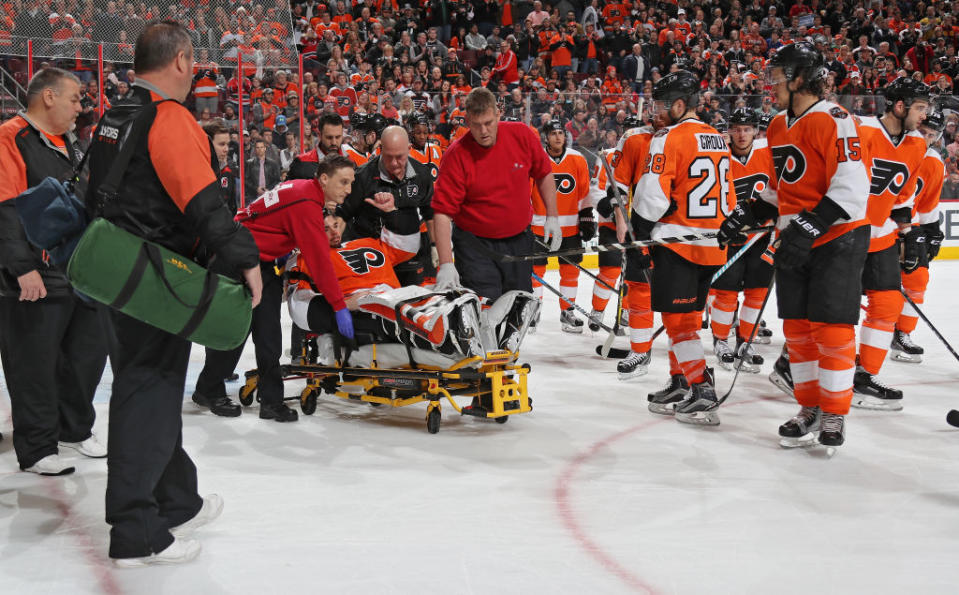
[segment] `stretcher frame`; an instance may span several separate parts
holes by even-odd
[[[463,359],[446,368],[424,365],[415,368],[381,368],[376,365],[376,344],[372,345],[372,365],[368,367],[343,366],[339,357],[334,365],[318,364],[314,345],[304,347],[303,363],[280,365],[283,381],[305,379],[307,384],[298,397],[287,397],[286,401],[298,400],[303,413],[310,416],[315,412],[319,396],[322,392],[346,400],[367,402],[372,406],[404,407],[427,401],[426,425],[430,434],[439,432],[442,417],[441,402],[445,399],[461,415],[492,419],[503,425],[511,416],[532,411],[532,401],[529,397],[527,379],[531,366],[517,363],[518,353],[505,350],[486,353],[485,357],[472,357]],[[246,382],[239,392],[241,405],[250,406],[254,402],[259,373],[255,369],[245,373]],[[460,406],[455,399],[466,397],[472,400],[470,406]]]

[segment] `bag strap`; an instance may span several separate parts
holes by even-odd
[[[148,119],[151,126],[159,104],[174,100],[166,99],[145,105],[136,116],[129,132],[122,142],[118,153],[112,164],[109,172],[106,178],[96,191],[102,197],[101,204],[105,204],[106,202],[115,198],[124,175],[141,138],[148,127],[146,123]]]
[[[111,308],[119,310],[126,306],[141,282],[148,266],[152,266],[171,296],[184,307],[192,309],[193,313],[184,326],[176,335],[185,339],[194,333],[208,312],[219,284],[219,275],[207,269],[202,291],[198,301],[195,305],[187,304],[178,294],[167,277],[163,266],[162,255],[158,247],[150,242],[143,241],[129,277],[116,298],[109,304]]]

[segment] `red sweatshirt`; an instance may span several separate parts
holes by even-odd
[[[285,256],[298,247],[311,273],[315,284],[335,311],[346,307],[341,289],[331,262],[329,247],[324,224],[324,194],[315,179],[285,181],[238,212],[236,219],[249,229],[260,251],[261,260],[269,261]]]
[[[432,204],[433,212],[448,215],[457,226],[477,236],[496,239],[509,237],[519,234],[529,226],[532,218],[531,190],[530,179],[539,180],[552,172],[551,163],[537,136],[526,124],[519,122],[499,122],[496,143],[490,149],[479,146],[468,132],[451,145],[442,158],[438,177],[435,183]]]

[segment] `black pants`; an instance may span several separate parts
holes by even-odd
[[[261,302],[253,311],[251,328],[259,377],[257,390],[262,404],[273,404],[283,402],[283,384],[280,368],[280,359],[282,355],[282,343],[281,312],[283,292],[282,278],[276,275],[272,262],[261,262],[261,272],[263,280],[263,294]],[[226,395],[225,378],[232,373],[239,361],[244,346],[242,345],[231,351],[220,351],[206,348],[206,360],[197,382],[196,391],[209,398]]]
[[[106,362],[107,350],[104,313],[99,306],[88,304],[73,296],[43,298],[36,302],[21,302],[15,297],[0,297],[0,355],[11,400],[12,419],[14,428],[13,443],[21,469],[29,468],[42,458],[58,452],[57,441],[80,442],[90,437],[95,415],[92,402]]]
[[[181,411],[191,344],[185,340],[114,311],[111,315],[116,340],[110,352],[114,378],[109,414],[108,471],[106,495],[106,520],[111,526],[109,556],[115,558],[140,557],[164,550],[174,540],[168,529],[194,517],[202,506],[202,498],[198,495],[196,467],[182,447],[182,424]]]
[[[463,285],[479,295],[493,301],[510,290],[532,291],[532,260],[509,262],[498,261],[492,257],[492,253],[506,255],[528,255],[534,253],[532,232],[528,230],[514,236],[500,239],[482,238],[454,226],[452,234],[452,240],[456,267]]]
[[[664,313],[685,313],[702,311],[705,307],[712,276],[719,267],[715,266],[700,265],[687,260],[666,246],[659,245],[650,247],[650,252],[654,266],[651,277],[651,302],[653,311]]]
[[[768,246],[769,239],[767,235],[755,244],[719,277],[712,287],[719,290],[740,291],[747,289],[768,287],[773,277],[773,266],[761,258]],[[744,245],[730,245],[727,249],[727,261],[733,258],[737,253],[743,249]]]

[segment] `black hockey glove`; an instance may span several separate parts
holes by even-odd
[[[915,226],[908,232],[899,236],[900,244],[900,265],[902,270],[908,273],[916,270],[925,260],[927,254],[926,245],[926,235],[921,227]]]
[[[720,227],[717,234],[717,239],[720,247],[723,248],[729,244],[744,244],[747,240],[747,236],[739,230],[747,226],[754,226],[755,220],[750,209],[741,202],[739,202],[730,214],[723,222]]]
[[[647,220],[640,216],[635,211],[631,214],[630,221],[633,235],[635,240],[647,240],[651,239],[651,232],[657,222]]]
[[[809,260],[810,252],[815,241],[823,236],[835,221],[843,217],[848,218],[848,214],[838,205],[825,195],[812,212],[803,209],[782,231],[775,255],[775,265],[786,268],[797,268],[803,266]]]
[[[931,261],[937,257],[944,237],[943,233],[938,222],[933,223],[928,223],[921,226],[927,238],[926,245],[928,260]]]
[[[578,226],[582,242],[589,242],[596,236],[597,230],[597,223],[592,208],[584,208],[579,213]]]

